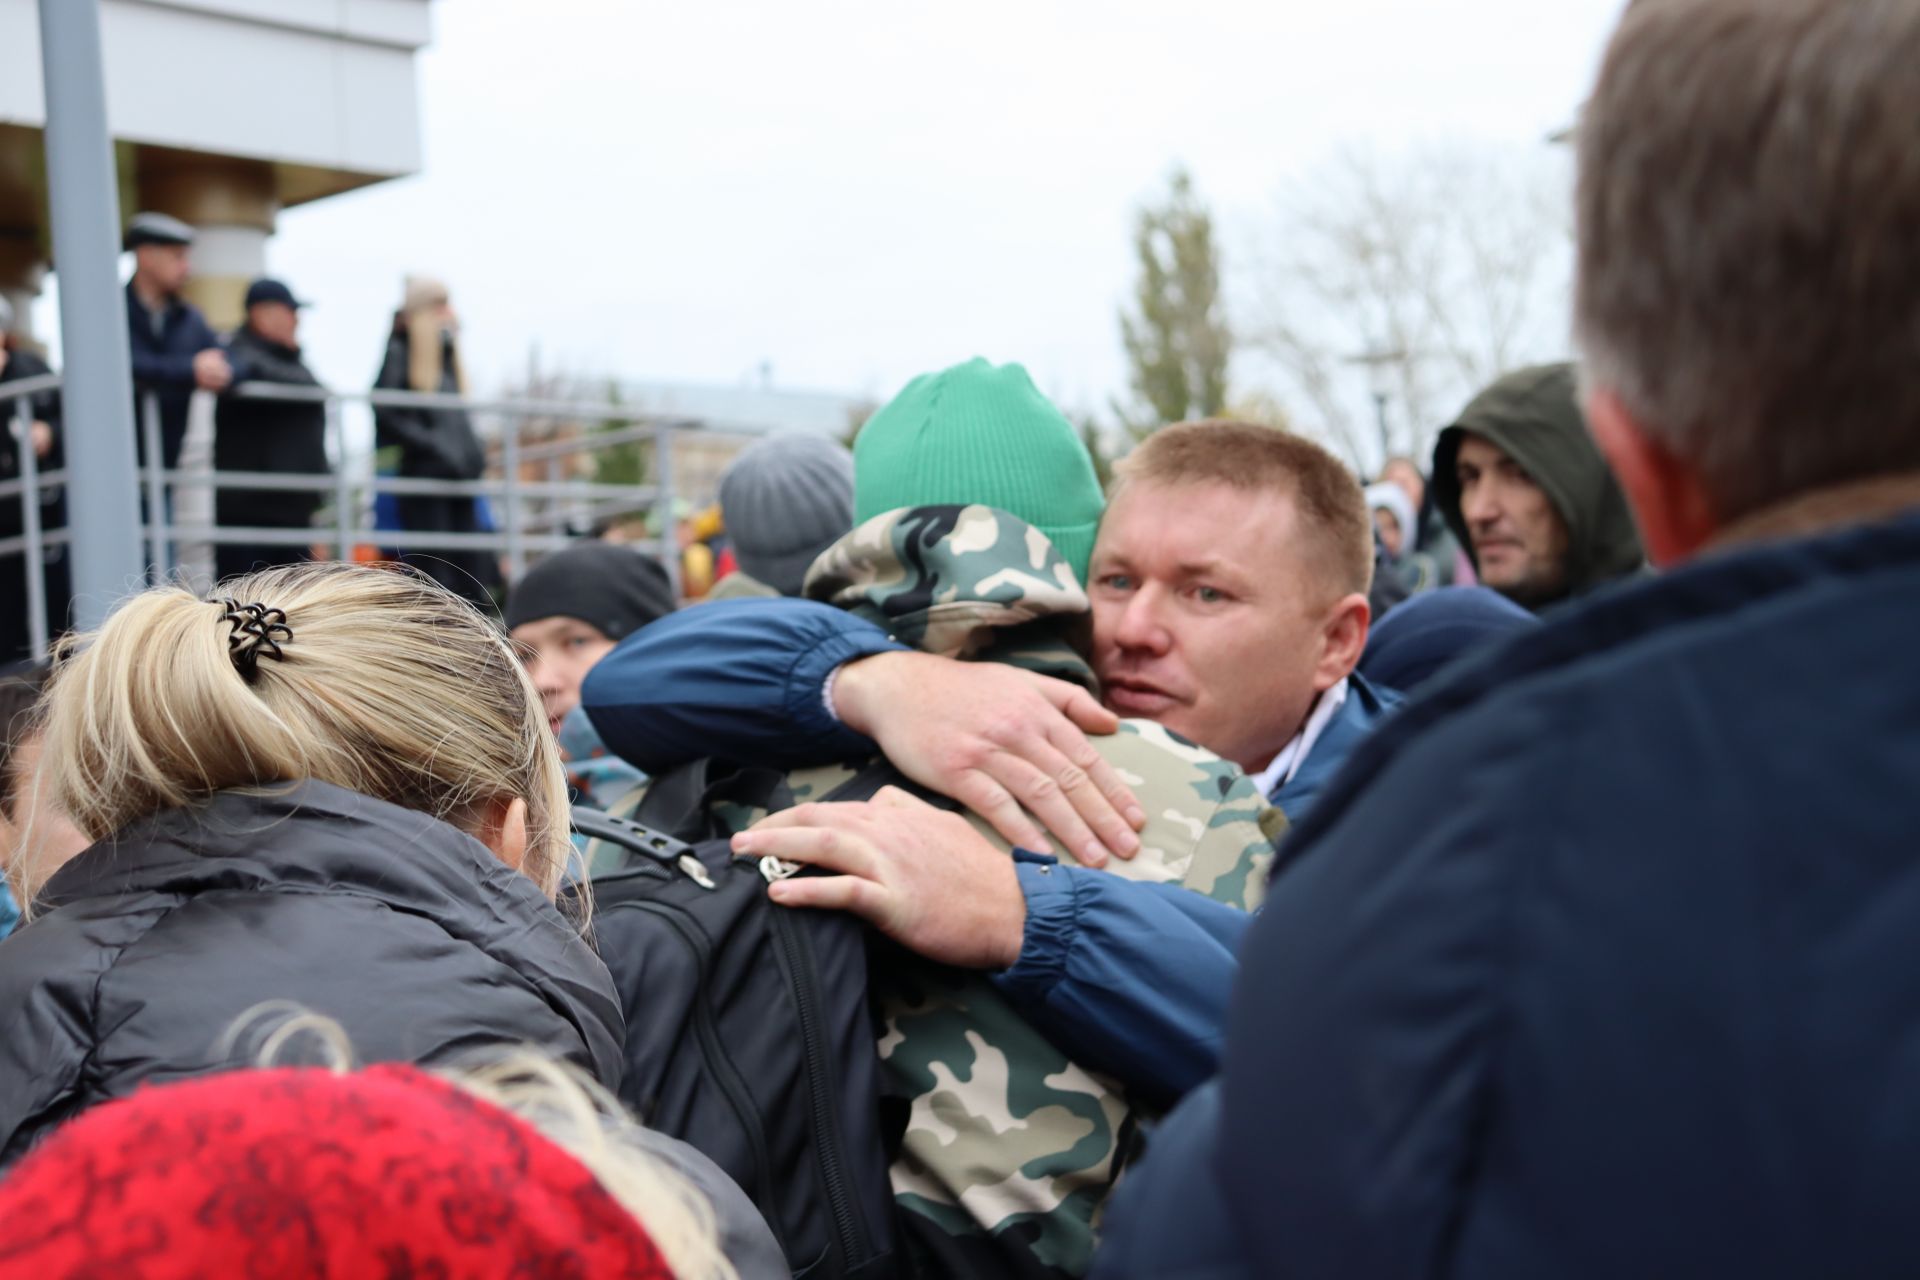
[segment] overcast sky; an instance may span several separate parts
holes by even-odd
[[[978,354],[1027,363],[1041,387],[1070,408],[1103,406],[1126,382],[1114,313],[1132,284],[1131,214],[1182,161],[1220,218],[1228,251],[1253,234],[1288,182],[1339,147],[1457,141],[1530,148],[1573,118],[1622,0],[1342,0],[1341,4],[1005,0],[927,5],[858,2],[669,4],[646,0],[439,0],[433,42],[419,60],[425,170],[418,176],[284,213],[268,265],[320,304],[305,320],[310,360],[324,381],[363,387],[373,374],[405,271],[445,276],[466,321],[468,360],[481,391],[523,371],[536,342],[548,369],[646,380],[740,383],[769,361],[775,385],[887,396],[913,373]]]

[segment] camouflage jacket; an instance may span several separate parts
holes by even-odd
[[[982,1274],[1080,1276],[1089,1269],[1100,1215],[1148,1114],[1120,1085],[1073,1062],[1012,1008],[987,978],[888,951],[871,972],[872,990],[885,1024],[879,1048],[889,1092],[907,1100],[910,1115],[893,1175],[897,1203],[909,1218],[910,1235],[932,1244],[933,1268]],[[1011,515],[978,505],[902,509],[868,520],[822,554],[808,577],[806,593],[874,620],[902,642],[949,657],[1005,662],[1094,687],[1092,672],[1079,650],[1088,632],[1087,597],[1046,537]],[[1130,878],[1174,883],[1250,911],[1262,896],[1279,818],[1240,769],[1149,721],[1124,721],[1118,734],[1093,740],[1150,814],[1139,855],[1109,868]],[[864,760],[794,772],[787,777],[796,802],[817,798],[858,773]],[[764,815],[743,809],[723,816],[737,830]],[[1006,843],[976,818],[975,825],[1002,848]],[[619,807],[629,813],[640,802],[638,792]]]

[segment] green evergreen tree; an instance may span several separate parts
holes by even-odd
[[[1228,400],[1227,372],[1233,344],[1220,295],[1220,265],[1210,212],[1197,195],[1184,168],[1172,173],[1166,198],[1137,212],[1134,241],[1140,269],[1132,312],[1123,309],[1120,320],[1135,405],[1115,408],[1129,433],[1138,438],[1163,425],[1221,414]]]

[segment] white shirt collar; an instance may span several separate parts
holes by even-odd
[[[1343,678],[1319,696],[1301,731],[1285,745],[1268,766],[1252,779],[1262,795],[1271,796],[1276,789],[1293,778],[1348,696],[1350,680]]]

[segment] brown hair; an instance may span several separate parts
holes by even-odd
[[[1153,433],[1115,467],[1114,493],[1129,483],[1179,484],[1220,483],[1247,492],[1278,491],[1293,500],[1305,534],[1317,543],[1315,561],[1325,567],[1327,579],[1338,593],[1366,592],[1371,585],[1374,562],[1372,526],[1359,482],[1343,464],[1324,448],[1291,432],[1230,419],[1209,419],[1170,426]]]
[[[50,800],[90,840],[101,840],[147,814],[193,803],[216,792],[312,778],[435,816],[471,833],[482,826],[488,804],[520,797],[527,803],[528,840],[523,870],[550,898],[556,895],[570,848],[566,777],[539,698],[502,633],[470,605],[412,571],[323,563],[268,570],[223,582],[218,595],[283,610],[294,638],[282,641],[283,659],[262,658],[248,679],[230,657],[224,606],[172,585],[145,590],[121,604],[98,632],[70,640],[45,702],[41,770]],[[24,905],[57,866],[56,860],[29,847],[9,868]]]
[[[1696,469],[1725,520],[1807,491],[1891,471],[1920,470],[1920,154],[1920,6],[1902,0],[1635,0],[1621,20],[1579,128],[1577,329],[1593,383],[1616,396],[1647,431]]]

